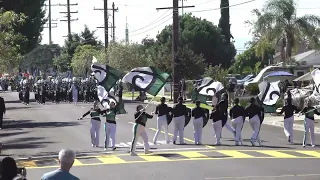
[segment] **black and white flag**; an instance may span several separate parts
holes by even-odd
[[[202,81],[201,85],[197,88],[199,94],[207,96],[213,96],[218,92],[224,89],[224,87],[222,83],[218,81],[214,81],[213,79],[209,77],[205,77]]]
[[[280,97],[280,90],[279,85],[280,81],[272,82],[271,83],[269,82],[264,81],[259,84],[259,89],[260,93],[258,95],[259,100],[265,105],[271,106],[276,104],[277,101]]]

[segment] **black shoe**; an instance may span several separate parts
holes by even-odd
[[[114,147],[113,146],[112,151],[115,151],[116,149],[116,147]]]
[[[176,144],[176,141],[173,141],[173,144]]]

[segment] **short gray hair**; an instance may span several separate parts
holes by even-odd
[[[73,150],[69,149],[62,149],[59,153],[59,159],[61,163],[63,163],[72,164],[74,161],[76,156]]]

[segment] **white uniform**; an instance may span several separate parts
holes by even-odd
[[[292,117],[285,118],[284,121],[284,132],[290,143],[293,143],[293,128],[294,120],[294,116],[290,116]]]
[[[76,104],[78,100],[78,90],[76,86],[74,85],[76,84],[72,84],[72,89],[73,103]]]
[[[215,134],[216,141],[216,145],[219,145],[220,143],[222,128],[222,120],[218,120],[218,121],[212,123]]]
[[[201,144],[202,136],[203,121],[203,117],[199,117],[199,118],[193,120],[194,136],[194,140],[196,144]]]
[[[244,122],[243,120],[243,116],[240,116],[236,118],[231,120],[233,128],[235,129],[236,133],[235,137],[235,141],[238,145],[238,143],[242,144],[241,136],[241,132],[243,127]]]
[[[260,144],[261,143],[259,135],[260,129],[261,123],[260,125],[260,120],[258,115],[257,115],[253,116],[253,117],[249,119],[249,123],[251,127],[253,130],[252,136],[251,137],[251,141],[253,142],[257,141]]]
[[[144,142],[144,149],[145,153],[148,153],[150,148],[148,141],[148,137],[146,132],[145,130],[145,126],[144,126],[140,124],[135,123],[133,127],[133,138],[130,151],[132,155],[133,154],[135,153],[136,145],[138,141],[139,136],[141,136]]]
[[[314,120],[307,118],[306,117],[304,121],[305,131],[303,141],[303,146],[306,146],[308,133],[310,132],[311,145],[314,146],[315,146],[315,142],[314,129]]]
[[[180,144],[184,144],[184,131],[185,119],[185,115],[181,115],[183,116],[175,117],[174,118],[174,132],[173,141],[175,142],[177,139],[178,134],[179,134]]]
[[[157,142],[158,137],[162,129],[162,127],[163,127],[165,135],[165,140],[169,145],[170,141],[168,135],[168,127],[167,116],[165,115],[161,115],[163,116],[158,116],[157,121],[157,132],[156,132],[154,137],[153,140],[154,144],[158,143]]]

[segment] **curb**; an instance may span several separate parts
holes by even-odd
[[[284,127],[284,123],[283,122],[275,121],[264,121],[263,124],[274,126],[280,127]],[[300,131],[304,131],[304,125],[294,124],[293,125],[293,129],[296,130]],[[314,129],[315,134],[320,134],[320,128],[316,127]]]

